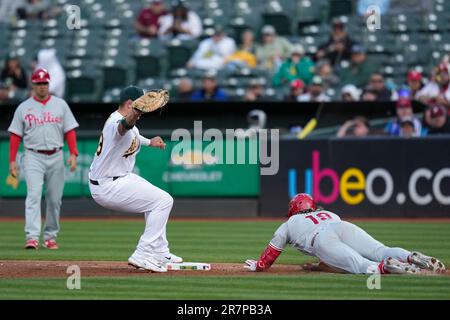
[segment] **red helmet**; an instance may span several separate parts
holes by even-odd
[[[43,68],[40,68],[33,72],[32,77],[32,83],[46,83],[50,82],[50,76],[47,70]]]
[[[316,210],[316,204],[313,198],[308,194],[304,193],[299,193],[301,194],[297,194],[289,203],[289,206],[288,217],[292,217],[290,216],[300,213],[307,212],[311,210],[313,211]]]

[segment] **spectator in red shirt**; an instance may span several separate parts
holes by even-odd
[[[139,36],[144,38],[148,38],[157,37],[159,28],[159,21],[160,17],[167,14],[163,0],[151,0],[149,8],[145,8],[140,11],[135,22],[135,29]]]

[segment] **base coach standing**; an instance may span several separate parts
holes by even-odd
[[[27,187],[27,193],[25,207],[25,224],[26,242],[25,249],[38,249],[41,230],[41,199],[43,186],[45,181],[46,218],[43,237],[44,241],[43,246],[49,249],[59,249],[56,240],[60,227],[59,223],[64,183],[64,161],[62,149],[65,139],[69,147],[70,155],[67,161],[72,172],[76,169],[78,153],[76,143],[76,135],[74,129],[79,126],[68,105],[64,100],[49,94],[50,75],[46,69],[38,69],[32,74],[33,96],[21,103],[16,110],[11,124],[8,130],[10,134],[10,173],[13,177],[18,175],[16,160],[17,153],[22,139],[25,153],[23,161],[23,169]]]

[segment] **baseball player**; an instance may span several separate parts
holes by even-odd
[[[49,249],[59,249],[56,240],[60,227],[59,221],[64,185],[64,162],[62,149],[65,139],[69,147],[70,155],[67,161],[72,172],[76,169],[78,155],[75,128],[79,126],[68,105],[64,100],[49,94],[49,84],[51,80],[50,76],[46,69],[38,69],[32,75],[33,95],[19,105],[14,114],[12,122],[8,130],[10,134],[10,174],[14,177],[18,177],[18,169],[16,158],[19,147],[22,140],[24,145],[25,153],[23,161],[23,171],[27,187],[27,193],[25,207],[25,217],[26,249],[38,249],[39,239],[41,232],[41,201],[42,189],[45,181],[46,218],[44,232],[44,241],[43,246]]]
[[[263,271],[269,268],[281,253],[287,244],[289,244],[300,251],[318,258],[326,265],[336,269],[355,274],[371,274],[375,273],[384,274],[392,273],[399,274],[409,273],[410,274],[419,273],[421,269],[424,269],[439,273],[445,271],[445,266],[438,259],[426,256],[418,252],[410,252],[400,248],[389,248],[373,238],[363,230],[355,225],[341,220],[337,214],[317,208],[315,201],[307,194],[298,194],[289,203],[288,221],[282,224],[275,233],[269,244],[258,260],[247,260],[244,267],[252,271]]]
[[[166,272],[165,262],[181,263],[183,259],[169,252],[168,242],[166,236],[166,226],[173,203],[173,199],[169,194],[132,172],[136,161],[136,157],[142,146],[154,147],[164,149],[166,145],[160,137],[155,137],[150,140],[140,135],[136,125],[137,121],[143,113],[132,106],[133,101],[144,95],[144,90],[134,86],[130,86],[122,90],[120,97],[120,105],[117,111],[111,114],[102,131],[97,151],[90,168],[89,176],[91,193],[94,200],[100,205],[108,209],[125,212],[145,214],[145,230],[140,239],[135,251],[128,259],[129,265],[155,272]]]

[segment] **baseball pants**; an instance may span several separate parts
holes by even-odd
[[[326,229],[320,232],[317,236],[316,243],[313,250],[313,254],[325,263],[331,266],[339,268],[351,273],[357,274],[378,273],[378,266],[381,261],[389,257],[395,258],[401,261],[406,262],[410,252],[400,248],[392,248],[388,247],[376,240],[363,230],[357,226],[348,222],[343,221],[328,225]]]
[[[55,239],[60,229],[60,212],[64,187],[64,173],[65,175],[63,152],[59,151],[52,155],[40,154],[26,149],[23,160],[23,170],[27,187],[27,193],[25,205],[25,231],[27,240],[33,239],[38,241],[41,233],[41,202],[43,186],[45,181],[45,190],[46,216],[44,230],[44,240]]]
[[[166,236],[166,226],[173,204],[173,198],[166,192],[160,189],[138,175],[131,173],[114,181],[110,178],[100,179],[98,186],[90,183],[90,189],[93,199],[100,205],[111,210],[132,213],[141,213],[145,215],[145,229],[140,239],[136,249],[136,253],[143,256],[154,253],[159,254],[165,254],[169,253],[168,242]]]

